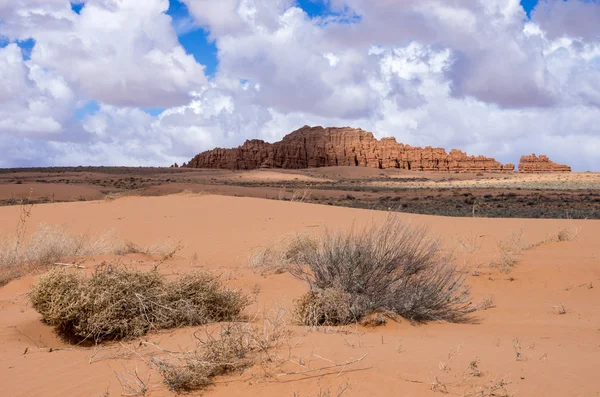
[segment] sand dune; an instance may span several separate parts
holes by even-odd
[[[447,249],[454,251],[457,262],[470,267],[468,280],[475,304],[493,295],[497,307],[477,312],[475,323],[412,325],[404,320],[377,328],[350,327],[317,331],[294,327],[289,348],[282,352],[287,361],[280,371],[298,371],[367,356],[354,365],[304,376],[268,377],[257,365],[239,375],[223,377],[202,396],[310,396],[329,389],[332,395],[348,386],[342,396],[430,396],[445,389],[456,395],[487,395],[476,393],[505,379],[507,390],[517,396],[593,396],[600,393],[596,375],[600,362],[600,221],[455,218],[400,214],[403,219],[428,226],[441,237]],[[205,195],[181,194],[161,197],[128,197],[115,200],[35,205],[27,229],[31,232],[39,222],[68,225],[72,231],[102,232],[113,228],[123,237],[139,244],[153,244],[168,240],[180,240],[185,248],[160,268],[168,274],[204,267],[222,272],[229,283],[249,291],[259,286],[257,301],[248,310],[253,313],[271,310],[277,302],[287,308],[307,287],[287,274],[260,276],[245,265],[252,249],[272,242],[289,233],[318,231],[321,227],[342,228],[385,219],[387,213],[280,201]],[[69,345],[57,338],[51,328],[41,323],[39,315],[28,305],[26,293],[37,276],[27,276],[0,288],[0,377],[3,396],[82,396],[121,395],[121,388],[115,374],[138,367],[142,375],[149,371],[142,358],[131,354],[120,344],[110,344],[98,349]],[[550,242],[524,252],[510,275],[488,267],[500,241],[522,227],[524,239],[532,245],[558,233],[562,229],[578,230],[577,239],[564,242]],[[193,328],[149,334],[145,339],[169,349],[180,350],[193,345]],[[1,207],[0,234],[13,232],[19,217],[19,207]],[[150,371],[151,396],[171,396],[157,373]],[[149,260],[137,255],[117,259],[142,268],[150,268]],[[84,264],[89,270],[95,264],[114,257],[88,258]],[[473,376],[469,363],[477,360],[481,376]],[[478,248],[470,253],[460,242],[473,242]],[[567,314],[558,314],[554,307],[563,304]]]

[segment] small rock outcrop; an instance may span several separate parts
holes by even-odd
[[[369,132],[360,129],[311,127],[306,126],[287,135],[280,141],[272,144],[259,140],[248,140],[240,147],[233,149],[223,149],[219,148],[201,153],[182,166],[192,168],[246,169],[268,168],[281,168],[296,169],[335,166],[357,166],[379,168],[397,168],[410,170],[433,171],[487,172],[514,171],[514,165],[510,164],[505,166],[493,159],[482,156],[468,156],[464,151],[452,150],[448,154],[445,149],[428,147],[414,147],[396,142],[395,138],[385,138],[378,140]]]
[[[519,172],[571,172],[571,167],[566,165],[554,163],[545,155],[536,156],[535,153],[531,155],[525,155],[521,157],[519,167]]]

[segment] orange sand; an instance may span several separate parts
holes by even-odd
[[[309,376],[267,377],[258,366],[239,374],[218,379],[217,384],[202,395],[211,396],[314,396],[328,388],[334,396],[342,384],[350,387],[342,396],[430,396],[440,392],[443,383],[454,396],[477,396],[478,387],[503,378],[509,383],[506,388],[516,396],[600,396],[600,382],[597,375],[600,363],[600,221],[585,221],[453,218],[399,214],[401,218],[425,224],[442,237],[446,248],[455,252],[458,263],[472,266],[468,280],[475,303],[494,295],[497,307],[477,313],[477,323],[460,325],[440,323],[415,326],[403,321],[378,328],[347,327],[345,333],[335,329],[313,331],[296,326],[288,348],[280,354],[288,361],[280,371],[297,371],[366,356],[360,363]],[[118,200],[35,205],[27,229],[31,232],[39,222],[65,224],[75,231],[102,232],[113,228],[125,238],[140,244],[153,244],[168,240],[180,240],[186,248],[160,268],[166,273],[185,271],[197,266],[219,270],[231,284],[249,291],[256,285],[260,286],[257,302],[247,310],[251,313],[271,310],[277,302],[287,308],[307,287],[287,274],[262,277],[246,267],[251,249],[272,242],[289,233],[318,230],[323,225],[335,228],[385,219],[386,213],[335,207],[248,198],[184,194],[161,197],[131,197]],[[121,388],[115,374],[138,368],[143,375],[148,372],[147,365],[136,355],[118,358],[129,351],[117,343],[96,349],[67,345],[56,337],[51,328],[41,323],[39,315],[28,305],[27,292],[36,276],[28,276],[0,288],[0,383],[2,396],[82,396],[121,395]],[[549,243],[525,252],[510,275],[486,267],[495,254],[496,243],[520,227],[527,242],[536,243],[564,228],[579,228],[579,236],[574,241]],[[192,335],[196,328],[149,334],[145,339],[169,349],[180,350],[194,346]],[[0,233],[12,233],[17,223],[19,207],[0,207]],[[171,396],[156,372],[150,371],[151,396]],[[471,239],[482,244],[480,249],[468,254],[458,242]],[[482,377],[470,376],[469,363],[478,358]],[[568,313],[559,316],[552,308],[563,303]],[[85,262],[88,269],[105,258],[90,258]],[[139,255],[119,259],[136,266]],[[518,341],[522,359],[517,361],[514,346]],[[432,390],[436,376],[440,386]]]

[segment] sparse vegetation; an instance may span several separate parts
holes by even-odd
[[[244,323],[232,323],[223,325],[216,337],[210,332],[206,331],[205,338],[194,334],[198,342],[196,347],[190,351],[175,354],[171,353],[168,358],[154,358],[153,362],[164,378],[164,382],[170,390],[177,392],[187,392],[202,389],[212,384],[214,377],[242,370],[258,362],[262,364],[264,371],[270,365],[276,364],[278,360],[270,351],[280,346],[289,334],[288,325],[285,319],[287,312],[279,307],[264,315],[261,326]],[[278,374],[282,376],[287,374]]]
[[[465,275],[460,273],[442,256],[439,242],[430,236],[427,229],[414,227],[391,216],[383,225],[373,225],[365,229],[333,233],[326,230],[319,237],[297,236],[280,257],[286,257],[286,266],[293,275],[309,284],[311,290],[296,302],[296,319],[301,323],[309,326],[346,324],[358,321],[366,315],[375,312],[394,313],[412,321],[421,322],[439,320],[457,322],[464,321],[473,310],[469,298],[469,290],[463,287]]]
[[[78,257],[108,254],[117,254],[125,252],[127,247],[114,233],[110,232],[97,236],[93,236],[87,233],[79,234],[70,233],[66,228],[61,226],[41,224],[36,231],[27,239],[19,233],[12,237],[5,237],[0,242],[0,285],[20,276],[29,271],[42,269],[56,262],[65,257]]]
[[[525,243],[523,239],[524,230],[521,228],[516,230],[512,230],[507,238],[498,242],[498,251],[495,257],[491,262],[491,266],[496,267],[501,271],[507,273],[511,271],[514,266],[518,263],[518,257],[522,252],[536,248],[549,243],[570,241],[578,236],[580,229],[574,227],[570,229],[564,228],[559,230],[555,235],[551,235],[535,243]]]
[[[485,235],[479,235],[472,233],[468,236],[460,236],[457,238],[460,249],[468,253],[472,254],[477,251],[481,250],[481,249]]]
[[[481,301],[477,306],[478,310],[485,310],[490,309],[496,307],[495,298],[494,296],[489,296]]]
[[[164,382],[170,390],[178,392],[187,392],[202,389],[212,384],[212,379],[217,376],[237,371],[252,365],[252,361],[249,356],[257,347],[253,340],[253,335],[250,325],[235,323],[223,327],[218,338],[214,338],[211,334],[207,334],[207,339],[201,342],[201,346],[191,352],[183,354],[174,361],[168,361],[156,358],[154,362],[164,379]]]
[[[43,275],[33,287],[30,296],[33,307],[41,314],[44,321],[55,327],[60,334],[67,338],[82,341],[88,340],[96,342],[107,340],[128,339],[141,336],[152,330],[202,324],[221,321],[230,321],[236,319],[248,303],[247,297],[238,291],[226,289],[222,285],[218,277],[208,273],[200,272],[184,275],[174,281],[168,281],[157,271],[141,271],[105,265],[98,268],[96,272],[89,278],[63,268],[54,269]]]
[[[121,386],[122,391],[121,396],[130,396],[143,397],[148,394],[149,390],[150,375],[143,378],[140,374],[136,365],[135,371],[131,371],[125,368],[123,373],[115,373],[118,380]]]
[[[561,304],[553,307],[554,312],[559,315],[563,315],[567,313],[567,310],[564,304],[562,302]]]
[[[66,257],[85,257],[110,254],[123,255],[133,253],[142,253],[148,255],[160,255],[164,261],[170,258],[181,249],[181,245],[177,243],[167,242],[146,247],[138,246],[130,242],[123,241],[113,230],[97,235],[86,233],[72,233],[65,226],[40,224],[37,229],[29,238],[25,238],[23,233],[18,233],[14,236],[9,236],[0,240],[0,286],[13,279],[20,277],[28,272],[43,270]]]
[[[353,299],[352,295],[336,288],[323,289],[325,290],[310,291],[296,301],[294,316],[297,323],[311,326],[348,324],[353,322],[357,322],[366,314],[364,306],[359,303],[353,303]]]
[[[567,229],[563,229],[559,231],[557,237],[558,241],[567,241],[571,240],[572,236],[571,231]]]

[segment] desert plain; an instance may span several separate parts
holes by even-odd
[[[0,234],[11,236],[20,225],[26,239],[42,224],[59,225],[73,233],[101,234],[108,231],[140,246],[175,246],[166,256],[155,251],[60,258],[67,271],[89,275],[103,262],[144,270],[155,268],[168,277],[204,268],[219,275],[225,285],[243,291],[252,298],[244,311],[244,320],[260,329],[286,329],[277,345],[247,367],[215,378],[212,385],[188,395],[221,396],[462,396],[600,396],[600,238],[600,173],[526,174],[456,174],[341,167],[295,171],[271,170],[241,171],[171,169],[120,169],[116,168],[7,170],[0,174]],[[293,322],[293,303],[310,288],[287,272],[270,272],[250,265],[253,254],[280,241],[283,237],[300,234],[318,235],[323,228],[341,231],[384,222],[390,215],[413,225],[424,226],[441,241],[442,249],[464,275],[474,310],[468,320],[461,323],[435,322],[416,323],[398,317],[379,325],[303,326]],[[65,396],[176,395],[166,386],[152,359],[167,357],[195,348],[200,333],[218,332],[222,324],[152,331],[140,338],[94,344],[74,344],[60,337],[31,306],[28,293],[45,269],[34,269],[0,287],[0,394],[7,396]],[[521,247],[512,251],[510,267],[496,266],[508,243]]]

